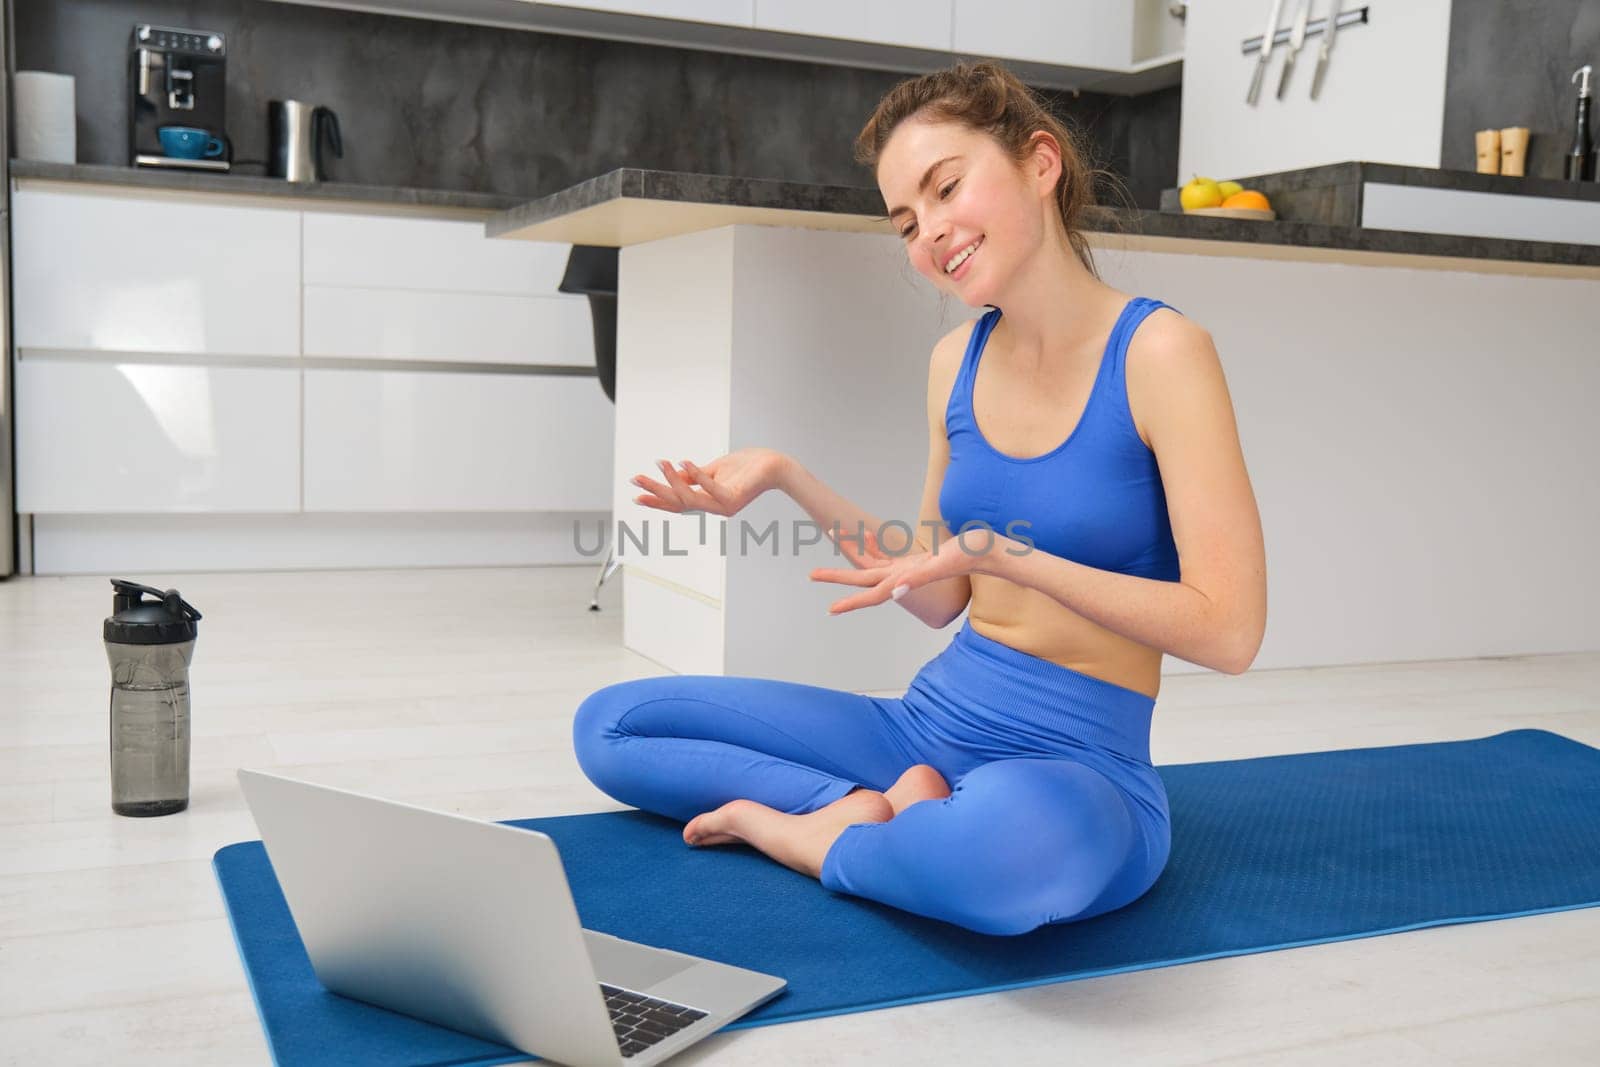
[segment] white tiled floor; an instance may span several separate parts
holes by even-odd
[[[515,818],[620,808],[584,779],[569,749],[569,715],[584,695],[615,680],[663,673],[659,666],[620,648],[619,582],[607,584],[601,613],[587,612],[591,568],[141,576],[155,586],[176,586],[205,613],[192,674],[195,742],[191,809],[154,821],[117,818],[109,810],[105,738],[108,675],[99,628],[112,603],[106,579],[22,578],[0,584],[0,1063],[261,1064],[269,1058],[208,864],[218,846],[257,836],[232,774],[240,766],[281,767],[310,779],[480,817]],[[755,1065],[946,1063],[1592,1064],[1600,1061],[1600,908],[1284,950],[718,1035],[673,1061]],[[1542,727],[1600,747],[1600,653],[1166,677],[1158,703],[1151,751],[1158,764],[1482,736],[1517,727]]]

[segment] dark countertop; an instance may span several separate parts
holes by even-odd
[[[12,178],[109,185],[178,193],[220,194],[278,198],[303,204],[310,203],[331,208],[366,206],[393,209],[414,209],[417,213],[486,216],[518,204],[522,198],[505,195],[332,182],[298,183],[256,175],[86,164],[65,164],[13,159],[7,164]]]
[[[631,199],[881,217],[886,207],[877,188],[813,184],[706,174],[627,168],[619,168],[549,195],[500,212],[485,224],[490,237],[500,237],[543,221],[563,217],[612,200]]]
[[[1600,202],[1600,182],[1572,182],[1556,179],[1481,174],[1474,172],[1356,161],[1325,165],[1305,169],[1232,178],[1243,185],[1267,194],[1282,219],[1358,227],[1360,223],[1362,186],[1369,183],[1595,202]],[[1162,191],[1161,211],[1181,212],[1177,187]]]
[[[266,197],[297,206],[482,218],[490,236],[615,246],[739,222],[892,234],[878,189],[627,168],[618,169],[533,201],[497,194],[336,183],[293,183],[259,176],[11,160],[12,178],[120,186],[165,193]],[[1219,252],[1221,245],[1236,245],[1227,254],[1371,262],[1371,257],[1405,257],[1424,267],[1432,260],[1480,263],[1480,269],[1547,268],[1600,268],[1600,245],[1368,229],[1359,226],[1361,185],[1370,181],[1454,189],[1600,201],[1600,183],[1580,183],[1351,162],[1236,179],[1269,195],[1281,218],[1270,222],[1187,215],[1175,210],[1141,211],[1101,208],[1090,212],[1085,225],[1090,234],[1123,234],[1130,247]],[[1176,207],[1176,188],[1162,196]]]
[[[1522,179],[1440,172],[1431,178],[1413,169],[1352,162],[1277,175],[1282,185],[1259,184],[1278,207],[1276,188],[1286,196],[1278,221],[1259,221],[1188,215],[1178,211],[1132,211],[1100,207],[1085,220],[1089,233],[1124,234],[1130,247],[1317,260],[1396,263],[1403,256],[1407,265],[1473,268],[1533,273],[1600,268],[1600,245],[1563,243],[1373,229],[1325,220],[1325,216],[1296,217],[1299,204],[1287,193],[1297,181],[1329,203],[1342,202],[1365,180],[1397,179],[1479,189],[1489,177],[1497,186],[1522,184]],[[489,236],[619,246],[736,223],[751,223],[891,234],[880,193],[874,188],[831,186],[624,168],[498,213],[485,222]],[[1536,196],[1547,186],[1564,186],[1568,183],[1528,180],[1521,190]],[[1587,199],[1589,191],[1561,188],[1560,194]],[[1224,251],[1218,244],[1250,246]]]

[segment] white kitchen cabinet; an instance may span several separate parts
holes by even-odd
[[[574,7],[611,13],[749,27],[753,24],[753,9],[757,0],[536,0],[541,4],[566,7]]]
[[[318,357],[594,366],[595,359],[589,303],[582,295],[526,296],[428,291],[307,286],[304,293],[305,356]]]
[[[1099,0],[1054,0],[1048,4],[1032,0],[954,0],[952,47],[958,53],[1024,60],[1061,66],[1111,70],[1123,70],[1134,62],[1135,12],[1134,3]]]
[[[570,244],[491,241],[480,222],[305,211],[23,182],[14,193],[18,509],[26,514],[76,516],[178,513],[607,512],[611,494],[613,409],[594,376],[483,372],[483,363],[593,367],[591,310],[584,296],[557,293]],[[479,364],[477,368],[409,370],[403,362]],[[317,363],[345,358],[365,361],[344,371]]]
[[[454,221],[345,214],[306,213],[304,220],[304,355],[317,357],[594,366],[590,311],[585,297],[557,292],[571,247],[568,243],[495,241],[487,238],[481,221]]]
[[[16,362],[17,510],[33,513],[292,512],[300,504],[300,370],[29,358]]]
[[[497,241],[486,238],[483,222],[334,213],[309,212],[304,215],[304,284],[311,286],[384,288],[547,296],[556,293],[571,247],[568,243]]]
[[[925,0],[517,0],[361,0],[275,0],[282,3],[345,7],[454,22],[483,22],[541,32],[647,43],[661,46],[834,64],[899,73],[947,69],[951,54],[1002,59],[1030,86],[1136,95],[1180,84],[1184,26],[1169,14],[1170,0],[1052,0]]]
[[[305,371],[304,504],[307,512],[433,511],[609,511],[612,492],[613,408],[594,377],[317,369]]]
[[[1132,60],[1137,64],[1174,57],[1181,57],[1185,49],[1186,19],[1179,19],[1172,14],[1170,0],[1134,0],[1134,38]]]
[[[12,195],[14,337],[20,349],[188,354],[215,356],[298,356],[300,345],[300,215],[299,211],[22,187]]]
[[[759,29],[949,52],[952,42],[953,0],[774,0],[755,0],[755,27]]]

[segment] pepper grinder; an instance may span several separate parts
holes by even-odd
[[[1477,130],[1475,135],[1476,147],[1476,169],[1478,173],[1499,175],[1500,171],[1500,156],[1501,152],[1500,133],[1498,129]]]
[[[1525,166],[1531,130],[1527,127],[1509,127],[1500,129],[1501,158],[1500,173],[1504,175],[1517,176],[1525,176]]]

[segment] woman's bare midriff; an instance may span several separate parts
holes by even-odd
[[[1043,593],[994,576],[971,574],[972,597],[966,614],[974,632],[1024,652],[1090,676],[1156,698],[1160,689],[1162,651],[1127,639],[1066,608]]]

